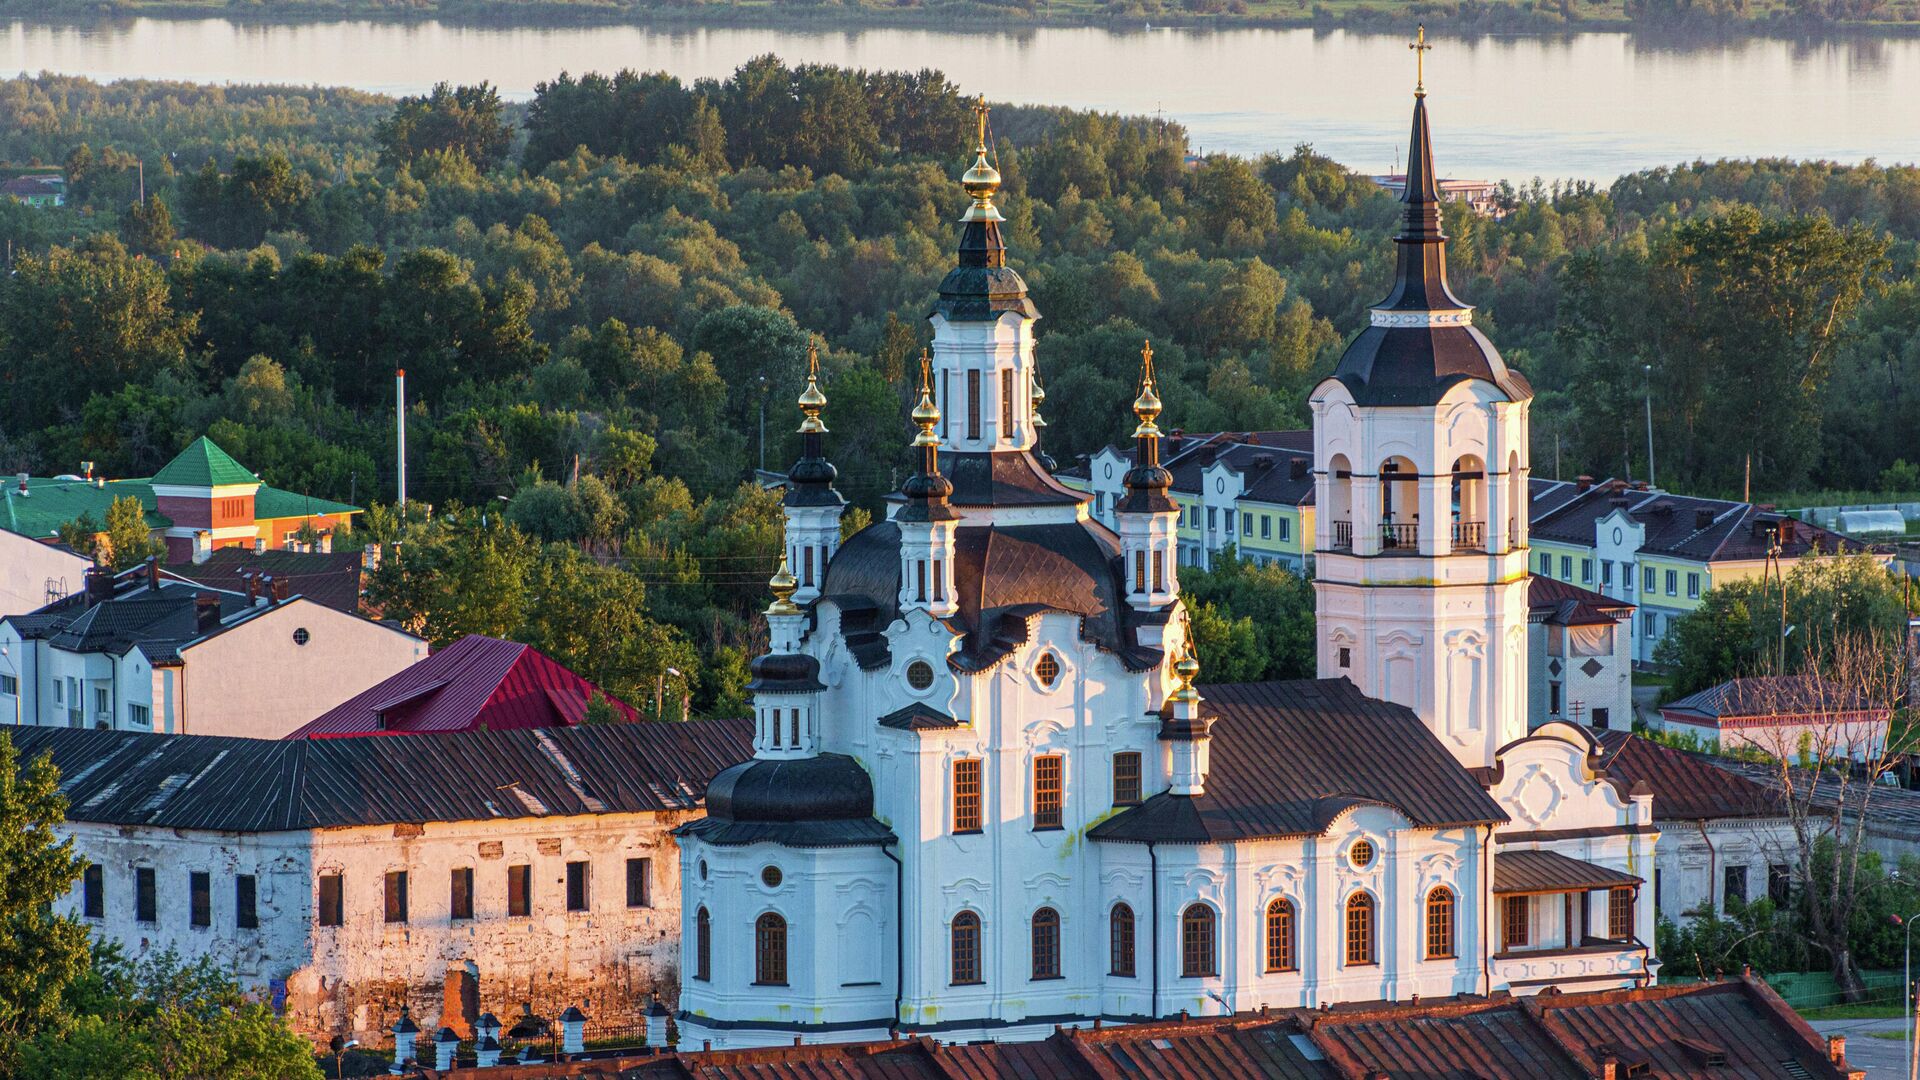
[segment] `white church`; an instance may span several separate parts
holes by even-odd
[[[1416,93],[1396,279],[1334,372],[1314,393],[1320,679],[1194,688],[1197,669],[1179,587],[1150,349],[1143,355],[1134,461],[1113,530],[1090,517],[1086,497],[1055,482],[1037,449],[1043,396],[1033,361],[1037,310],[1006,256],[983,125],[955,267],[942,282],[915,420],[919,467],[879,521],[843,541],[818,380],[801,396],[803,451],[786,494],[786,565],[775,579],[768,654],[755,661],[756,756],[712,781],[705,818],[681,826],[683,953],[678,1019],[682,1046],[740,1047],[926,1034],[943,1041],[1040,1038],[1057,1026],[1444,995],[1635,987],[1655,981],[1652,795],[1606,775],[1594,737],[1564,722],[1527,731],[1528,382],[1508,368],[1449,288],[1424,93]]]

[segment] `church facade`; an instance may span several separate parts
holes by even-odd
[[[1314,398],[1319,679],[1201,688],[1178,583],[1176,503],[1169,497],[1150,347],[1142,353],[1133,463],[1111,528],[1089,514],[1088,498],[1057,483],[1039,446],[1044,396],[1033,359],[1037,309],[1006,257],[982,118],[955,267],[941,284],[914,420],[918,467],[878,522],[843,540],[818,377],[801,397],[803,454],[789,475],[785,562],[773,582],[769,652],[754,662],[755,756],[713,779],[705,818],[681,825],[683,957],[678,1016],[682,1045],[728,1047],[874,1039],[899,1030],[951,1041],[1039,1038],[1059,1026],[1453,994],[1628,987],[1653,982],[1652,796],[1608,776],[1592,735],[1569,724],[1527,730],[1527,381],[1508,368],[1448,287],[1424,93],[1417,95],[1395,284]]]

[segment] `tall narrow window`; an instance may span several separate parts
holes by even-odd
[[[927,565],[925,560],[916,560],[916,600],[924,603],[927,599]]]
[[[755,922],[756,985],[787,985],[787,924],[779,914],[769,912],[761,915]]]
[[[1034,830],[1059,829],[1063,825],[1062,758],[1057,755],[1044,755],[1034,759]]]
[[[1134,570],[1133,591],[1137,593],[1147,593],[1148,580],[1147,571],[1146,552],[1137,550],[1134,554]]]
[[[339,927],[343,922],[343,880],[341,874],[323,874],[318,880],[318,920],[321,926]]]
[[[711,918],[707,909],[701,906],[696,912],[696,939],[694,977],[702,981],[711,980]]]
[[[531,912],[531,866],[523,864],[511,865],[507,868],[508,913],[509,917],[528,917]]]
[[[1528,946],[1530,942],[1530,898],[1526,896],[1510,896],[1503,898],[1502,911],[1502,934],[1503,950],[1511,950]]]
[[[190,872],[190,925],[197,927],[209,927],[211,922],[211,895],[210,874],[206,872]]]
[[[1167,592],[1164,561],[1164,553],[1156,549],[1152,554],[1152,592],[1156,594]]]
[[[790,709],[789,721],[790,725],[790,745],[798,749],[800,742],[802,712],[799,708]]]
[[[83,915],[88,918],[104,918],[104,893],[103,870],[98,864],[89,864],[84,870],[82,883]]]
[[[650,858],[628,858],[626,862],[626,897],[627,907],[642,908],[651,906],[650,887]]]
[[[408,876],[407,871],[390,871],[385,874],[384,909],[384,921],[390,924],[405,924],[408,920],[408,898],[407,894]]]
[[[977,370],[971,370],[966,373],[967,377],[967,438],[971,440],[981,439],[981,373]]]
[[[254,875],[242,874],[235,877],[235,900],[236,926],[241,929],[256,929],[258,925],[257,902],[257,880]]]
[[[1061,977],[1060,960],[1060,918],[1055,908],[1043,907],[1034,912],[1031,927],[1031,970],[1033,979],[1052,979]]]
[[[153,868],[143,867],[135,869],[135,895],[136,921],[148,923],[157,922],[157,911],[155,881],[155,872]]]
[[[1110,915],[1110,974],[1123,977],[1134,977],[1136,973],[1135,960],[1135,916],[1129,904],[1116,904]]]
[[[573,912],[583,912],[589,910],[589,864],[584,861],[572,861],[567,863],[565,873],[567,910]]]
[[[1128,751],[1115,754],[1113,760],[1113,805],[1134,805],[1142,801],[1141,755],[1137,752]]]
[[[1455,895],[1447,888],[1442,886],[1432,889],[1428,894],[1426,904],[1426,958],[1430,960],[1451,958],[1455,957]]]
[[[980,964],[981,928],[979,917],[971,911],[961,911],[952,919],[950,951],[951,981],[953,985],[969,985],[982,983]]]
[[[1277,898],[1270,903],[1266,911],[1266,971],[1271,972],[1287,972],[1297,970],[1295,942],[1295,907],[1289,899]]]
[[[1207,977],[1216,974],[1215,943],[1215,913],[1205,904],[1197,903],[1186,907],[1181,917],[1182,977]]]
[[[458,867],[451,870],[450,891],[450,918],[454,920],[467,920],[473,918],[473,867]]]
[[[935,394],[934,403],[940,411],[941,419],[941,428],[940,432],[942,439],[948,438],[950,433],[950,423],[953,411],[950,405],[951,396],[949,371],[943,371]]]
[[[1010,369],[1002,369],[1000,373],[1000,425],[999,438],[1003,441],[1009,441],[1013,438],[1014,416],[1014,372]]]
[[[933,562],[933,596],[935,601],[946,601],[946,595],[942,559],[936,558]]]
[[[802,584],[806,587],[812,587],[814,583],[814,547],[810,545],[801,549],[802,557],[801,561],[803,570]]]
[[[956,833],[976,833],[981,831],[981,761],[977,759],[962,759],[954,762],[953,783],[953,828]]]
[[[1350,966],[1375,964],[1375,902],[1368,893],[1356,893],[1348,901],[1346,907],[1346,963]]]
[[[1608,896],[1608,914],[1609,938],[1618,941],[1631,940],[1634,936],[1634,900],[1633,889],[1626,887],[1617,887],[1610,890]]]

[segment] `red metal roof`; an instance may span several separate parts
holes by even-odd
[[[582,722],[591,696],[605,696],[614,709],[629,720],[638,719],[634,709],[529,645],[471,634],[355,696],[292,733],[290,739],[570,726]]]

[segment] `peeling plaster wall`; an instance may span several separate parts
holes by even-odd
[[[173,949],[188,957],[207,955],[264,998],[283,991],[286,1013],[295,1030],[320,1040],[339,1032],[370,1045],[385,1045],[403,1002],[425,1031],[441,1027],[448,971],[478,973],[477,1011],[492,1012],[510,1025],[526,1003],[548,1020],[578,1003],[595,1025],[640,1024],[645,994],[676,995],[679,951],[679,856],[669,830],[694,814],[677,812],[354,827],[301,832],[241,834],[68,822],[81,857],[102,867],[104,917],[84,920],[99,938],[119,941],[135,958]],[[241,929],[236,925],[235,875],[251,873],[258,877],[258,929]],[[342,875],[342,926],[317,925],[319,877]],[[509,865],[531,866],[531,915],[507,916]],[[211,875],[211,926],[189,926],[190,873]],[[453,869],[473,869],[473,919],[450,918]],[[135,880],[138,867],[155,869],[156,921],[135,920]],[[626,860],[649,858],[649,907],[628,907]],[[385,922],[386,874],[407,872],[407,922]],[[588,910],[567,911],[566,863],[588,864]],[[60,907],[78,916],[83,910],[80,884]]]

